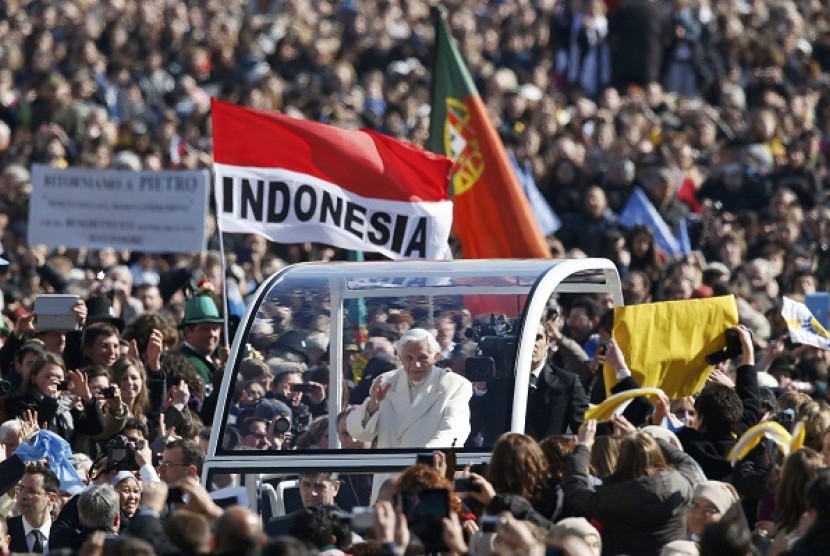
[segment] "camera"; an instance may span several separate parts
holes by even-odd
[[[0,379],[0,394],[6,394],[10,393],[13,389],[13,385],[10,381],[6,380]]]
[[[478,347],[477,354],[465,361],[465,377],[472,382],[484,382],[512,377],[514,372],[517,342],[518,319],[510,319],[503,315],[491,314],[488,323],[473,325],[468,331],[468,337],[477,343]]]
[[[400,493],[400,507],[410,525],[411,533],[421,541],[427,553],[442,552],[446,550],[443,538],[442,518],[450,516],[449,494],[446,489],[428,489],[417,491],[404,491]]]
[[[428,453],[422,453],[416,455],[416,464],[421,464],[426,465],[432,467],[434,464],[434,458],[432,452]]]
[[[184,493],[182,489],[178,487],[169,487],[167,497],[167,503],[184,503]]]
[[[273,427],[275,432],[283,434],[289,432],[291,428],[291,421],[287,417],[283,416],[279,416],[274,419],[273,423]]]
[[[313,388],[312,384],[304,383],[296,384],[291,385],[291,391],[294,393],[308,393],[312,392]]]
[[[788,432],[792,432],[795,422],[796,415],[794,409],[786,409],[775,414],[772,419],[777,422],[785,428]]]
[[[711,365],[716,365],[722,362],[736,357],[742,353],[741,341],[739,333],[735,330],[730,328],[726,330],[724,334],[725,340],[725,348],[720,351],[714,352],[707,355],[706,358],[707,363]]]
[[[143,442],[139,442],[134,445],[125,435],[116,435],[107,442],[107,457],[109,469],[133,471],[137,470],[141,467],[137,463],[135,458],[136,450],[143,448]]]
[[[103,388],[100,390],[100,394],[106,399],[114,399],[115,395],[115,389],[114,385],[109,387]]]
[[[61,381],[57,384],[57,389],[60,391],[68,391],[70,383],[69,380],[66,379]]]
[[[468,477],[460,478],[454,480],[454,490],[457,492],[480,492],[480,487],[473,482],[472,478]]]
[[[485,515],[480,518],[480,529],[482,533],[496,533],[497,526],[501,522],[502,518],[499,516],[489,515]]]
[[[348,523],[353,530],[364,531],[370,530],[374,527],[375,519],[375,511],[374,507],[355,506],[350,513],[343,516],[344,520]]]

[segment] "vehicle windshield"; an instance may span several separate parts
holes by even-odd
[[[259,449],[271,454],[315,450],[358,450],[370,448],[371,444],[358,441],[346,432],[344,412],[365,402],[374,377],[401,366],[395,347],[400,335],[415,327],[432,332],[441,349],[435,365],[466,377],[475,386],[471,404],[469,437],[457,440],[457,448],[487,448],[509,427],[518,327],[530,290],[544,265],[534,264],[522,272],[490,270],[488,275],[476,272],[428,272],[416,276],[413,272],[344,274],[314,272],[314,265],[274,279],[262,293],[244,329],[227,397],[217,455]],[[489,402],[486,411],[475,404],[486,394]],[[420,448],[401,444],[400,448]]]

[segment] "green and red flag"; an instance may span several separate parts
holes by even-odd
[[[453,201],[453,232],[460,242],[464,258],[550,258],[551,253],[494,126],[489,119],[486,108],[463,61],[447,26],[444,9],[440,6],[432,11],[435,34],[434,58],[432,70],[432,105],[428,149],[452,159],[450,194]]]

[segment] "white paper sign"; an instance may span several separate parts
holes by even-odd
[[[43,165],[35,165],[32,170],[33,186],[29,211],[28,243],[59,247],[100,249],[106,247],[148,252],[199,252],[205,249],[205,221],[208,208],[209,171],[157,171],[94,170],[80,168],[58,169]]]

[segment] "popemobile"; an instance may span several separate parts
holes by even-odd
[[[368,313],[379,307],[409,311],[430,329],[440,313],[465,314],[472,318],[470,350],[460,372],[489,395],[484,417],[473,411],[470,438],[457,440],[452,446],[441,446],[458,469],[487,462],[493,440],[505,431],[524,431],[532,352],[538,329],[551,299],[563,294],[605,294],[615,306],[623,304],[619,275],[613,263],[606,259],[589,258],[569,260],[486,260],[307,263],[286,267],[262,282],[237,329],[223,378],[201,480],[219,504],[243,503],[260,512],[266,525],[301,507],[298,475],[338,472],[342,489],[354,490],[348,503],[338,498],[335,503],[346,511],[369,503],[360,496],[375,481],[408,467],[434,447],[413,446],[391,449],[342,446],[337,417],[347,404],[349,386],[359,377],[351,375],[352,358],[359,353],[360,333]],[[303,414],[309,404],[301,404],[287,412],[288,402],[267,399],[275,384],[252,385],[248,359],[273,360],[273,356],[315,347],[311,337],[284,333],[279,326],[292,316],[285,312],[300,307],[309,314],[330,315],[328,366],[317,366],[313,380],[295,380],[328,385],[324,401],[306,383],[291,387],[290,392],[301,392],[304,400],[317,398],[315,422],[327,414],[327,445],[295,446],[298,430],[308,426],[312,416]],[[241,441],[241,421],[245,415],[261,417],[263,431],[270,439],[260,444]],[[286,361],[281,368],[301,368],[299,364]],[[388,369],[401,365],[390,358]],[[436,364],[448,366],[446,359]]]

